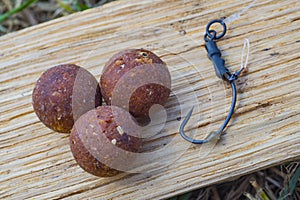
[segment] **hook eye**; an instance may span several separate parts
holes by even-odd
[[[226,25],[224,21],[220,19],[215,19],[217,20],[213,20],[208,23],[206,27],[206,33],[207,37],[211,38],[212,39],[219,39],[223,37],[226,33],[227,29]],[[212,33],[214,34],[214,32],[216,32],[215,30],[213,33],[210,29],[210,28],[213,24],[217,23],[218,23],[222,25],[223,27],[223,31],[218,35],[212,35]]]

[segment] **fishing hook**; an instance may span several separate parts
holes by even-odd
[[[216,75],[221,79],[225,80],[231,85],[232,91],[232,100],[230,109],[228,114],[224,122],[218,130],[219,131],[214,131],[209,134],[205,139],[201,140],[197,140],[190,137],[185,134],[184,129],[190,118],[193,111],[194,105],[190,110],[185,118],[182,122],[179,129],[180,135],[186,140],[192,143],[197,144],[202,144],[212,140],[217,141],[219,140],[221,135],[229,122],[234,112],[237,96],[237,91],[235,82],[240,74],[246,67],[247,59],[244,67],[242,62],[241,69],[232,74],[229,71],[225,66],[225,60],[221,56],[221,52],[217,46],[215,41],[220,39],[226,34],[227,28],[225,22],[220,19],[216,19],[218,20],[213,20],[208,23],[206,28],[206,32],[204,36],[205,45],[208,55],[209,59],[213,62]],[[219,34],[217,34],[217,31],[210,29],[213,24],[218,23],[223,26],[223,31]],[[249,54],[249,41],[247,39],[248,50]],[[245,43],[244,46],[245,49]],[[244,49],[243,52],[244,54]]]

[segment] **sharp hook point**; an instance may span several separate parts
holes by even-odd
[[[207,142],[207,140],[206,139],[202,140],[195,140],[186,135],[184,131],[184,128],[189,120],[192,114],[194,107],[193,105],[192,107],[189,111],[182,123],[181,123],[179,131],[181,136],[186,140],[192,143],[197,144],[202,144]]]

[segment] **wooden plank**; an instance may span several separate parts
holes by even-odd
[[[0,150],[0,199],[7,199],[81,199],[86,198],[97,199],[157,199],[164,198],[223,181],[290,160],[299,158],[300,152],[300,55],[300,2],[296,0],[286,1],[267,1],[259,0],[237,20],[228,24],[229,29],[225,38],[218,43],[231,71],[238,69],[240,60],[243,39],[248,38],[251,43],[251,52],[248,73],[242,76],[238,82],[239,93],[238,100],[238,108],[223,140],[217,145],[191,145],[178,136],[178,129],[180,122],[173,118],[182,112],[182,117],[193,104],[198,105],[187,128],[194,133],[196,137],[201,138],[218,127],[225,117],[231,98],[230,88],[215,76],[211,62],[207,59],[202,40],[204,30],[208,21],[231,15],[240,11],[253,1],[246,1],[162,0],[148,1],[125,0],[114,2],[102,7],[75,14],[0,37]],[[161,149],[156,156],[165,164],[170,164],[161,169],[147,173],[133,174],[124,174],[111,178],[97,178],[82,171],[76,164],[70,152],[68,144],[68,135],[55,133],[42,125],[34,113],[31,104],[31,94],[35,82],[44,70],[61,63],[75,63],[86,68],[98,78],[106,61],[115,53],[125,48],[147,48],[160,55],[168,65],[172,75],[172,90],[180,100],[180,106],[176,104],[176,99],[173,94],[167,106],[171,116],[162,134],[158,134],[153,142],[149,142],[144,149],[156,147]],[[163,147],[172,142],[176,142],[174,146]]]

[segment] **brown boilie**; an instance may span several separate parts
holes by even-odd
[[[147,117],[149,114],[149,109],[155,104],[164,105],[169,97],[171,84],[171,79],[169,71],[165,63],[156,55],[150,51],[143,49],[131,49],[122,51],[111,58],[104,68],[100,81],[103,98],[108,105],[115,105],[123,108],[127,110],[135,117],[140,118]]]
[[[32,96],[33,104],[34,109],[41,122],[51,129],[58,132],[69,133],[71,130],[75,121],[84,113],[102,104],[102,99],[99,85],[95,77],[86,70],[74,64],[63,64],[51,68],[43,73],[36,83]]]
[[[134,161],[135,153],[138,152],[141,146],[141,141],[139,128],[134,119],[128,112],[118,107],[112,106],[100,106],[88,112],[80,117],[75,123],[70,135],[70,144],[73,155],[78,164],[86,171],[96,176],[105,177],[113,176],[122,171],[127,171],[131,170],[131,166]]]

